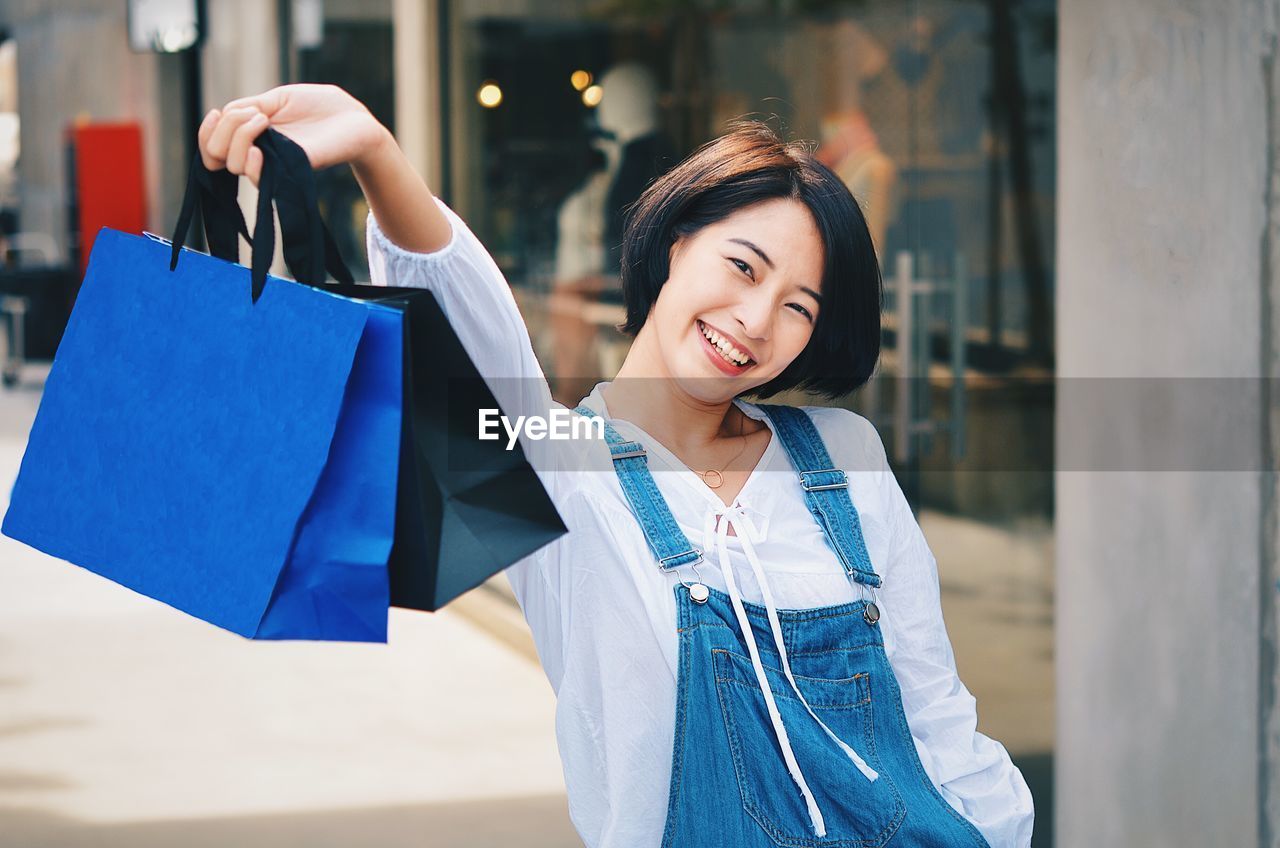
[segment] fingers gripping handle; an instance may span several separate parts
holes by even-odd
[[[313,170],[304,150],[284,135],[270,129],[259,138],[264,154],[264,174],[269,182],[267,194],[274,203],[281,226],[282,248],[285,262],[295,279],[314,285],[324,283],[326,269],[339,283],[351,284],[353,279],[319,213]],[[263,260],[258,260],[255,247],[254,270],[263,280],[273,251],[274,227],[269,225],[264,229],[255,226],[254,239],[263,245]],[[271,223],[270,204],[259,195],[259,219]],[[266,263],[257,271],[259,261]],[[268,170],[267,163],[275,165]]]
[[[282,249],[286,266],[297,281],[316,286],[326,281],[326,271],[341,283],[352,284],[353,278],[319,212],[313,171],[303,149],[278,131],[269,128],[253,142],[264,152],[255,227],[251,236],[237,200],[238,177],[224,169],[209,171],[197,153],[190,168],[181,210],[173,233],[170,268],[175,269],[193,218],[197,197],[201,205],[210,254],[234,263],[238,257],[238,238],[242,236],[251,243],[252,300],[256,303],[263,290],[274,251],[275,227],[272,212],[273,202],[280,221]]]

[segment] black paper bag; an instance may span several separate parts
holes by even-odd
[[[414,288],[339,286],[336,292],[404,309],[405,397],[395,539],[389,562],[391,605],[433,611],[568,531],[518,443],[507,451],[505,440],[480,440],[478,430],[480,409],[501,409],[430,292]]]

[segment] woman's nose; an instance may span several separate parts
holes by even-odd
[[[747,337],[744,341],[748,342],[757,340],[764,341],[769,338],[773,318],[771,299],[753,291],[753,296],[749,296],[738,304],[736,317]]]

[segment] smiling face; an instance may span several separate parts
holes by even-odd
[[[799,201],[779,197],[744,208],[672,245],[669,279],[662,288],[641,334],[652,331],[653,348],[662,361],[660,371],[691,395],[707,402],[721,402],[775,379],[802,352],[812,336],[820,308],[824,246],[810,210]]]

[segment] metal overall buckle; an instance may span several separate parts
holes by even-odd
[[[659,559],[659,566],[665,572],[677,572],[677,578],[682,586],[686,588],[694,601],[700,604],[706,602],[709,597],[709,590],[703,581],[697,566],[704,561],[702,551],[696,547],[692,547],[688,550]],[[678,574],[678,570],[689,566],[693,571],[696,582],[690,583]],[[684,557],[691,553],[696,555],[690,562],[673,565],[667,564],[672,560],[676,560]]]
[[[700,604],[706,603],[709,597],[709,589],[702,580],[701,575],[695,562],[689,566],[693,573],[695,578],[695,582],[689,583],[682,577],[679,578],[681,585],[686,588],[692,600]]]
[[[876,625],[881,616],[880,610],[875,602],[876,594],[875,587],[863,583],[859,583],[868,596],[863,611],[863,617],[867,624],[872,626]]]

